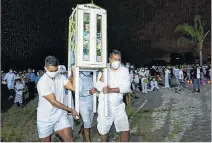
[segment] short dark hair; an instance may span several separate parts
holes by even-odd
[[[120,55],[122,58],[122,55],[120,51],[115,49],[114,48],[110,54],[110,57],[112,57],[112,55]]]
[[[48,66],[58,66],[59,64],[59,62],[57,58],[53,56],[47,56],[45,60],[45,64],[46,68]]]

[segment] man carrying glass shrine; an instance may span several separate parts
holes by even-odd
[[[83,71],[85,72],[80,72],[80,80],[79,84],[80,98],[80,106],[79,111],[83,121],[83,126],[82,124],[81,131],[83,128],[83,137],[84,141],[89,142],[91,142],[90,137],[90,129],[92,125],[94,115],[93,110],[93,97],[92,95],[97,92],[96,88],[93,88],[93,75],[90,73],[92,72],[86,71],[87,72]]]

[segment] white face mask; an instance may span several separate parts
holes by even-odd
[[[57,72],[52,72],[46,71],[46,74],[51,78],[55,78],[57,76],[58,72],[56,71]]]
[[[118,61],[113,61],[111,65],[112,67],[113,68],[117,70],[120,66],[122,64]]]
[[[87,76],[91,75],[91,72],[83,72],[82,71],[83,75]]]
[[[13,71],[10,71],[11,74]]]

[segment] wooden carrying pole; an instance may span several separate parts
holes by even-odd
[[[109,113],[108,115],[108,103],[107,94],[104,94],[104,107],[105,117],[108,117]],[[104,75],[103,73],[104,77],[104,82],[107,87],[108,84],[106,83],[108,83],[107,79],[108,81],[107,68],[104,68]]]
[[[75,109],[78,114],[79,114],[79,67],[76,67],[75,70],[76,74],[75,81]]]

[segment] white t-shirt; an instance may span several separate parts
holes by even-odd
[[[139,82],[139,77],[136,73],[135,77],[134,82],[138,84]]]
[[[177,76],[181,75],[179,73],[180,70],[177,68],[175,71],[175,77],[176,77],[180,78]]]
[[[47,74],[44,74],[40,79],[38,82],[37,88],[38,90],[39,98],[37,110],[37,121],[43,121],[41,122],[51,121],[55,121],[59,119],[59,117],[67,113],[67,111],[63,110],[53,106],[52,105],[48,100],[43,97],[46,96],[52,93],[55,95],[57,101],[62,103],[64,104],[65,88],[64,86],[68,83],[68,79],[65,76],[59,75],[58,74],[54,80],[50,78],[49,78]]]
[[[123,95],[124,93],[128,93],[130,90],[130,77],[128,69],[124,67],[120,67],[118,70],[114,71],[111,70],[109,66],[108,69],[108,86],[111,88],[118,88],[120,89],[120,93],[110,93],[106,94],[108,95],[108,101],[110,105],[118,105],[123,102]]]
[[[149,77],[149,70],[145,70],[145,76],[148,77]]]
[[[183,71],[181,70],[179,70],[179,79],[183,79],[184,78],[183,75]]]
[[[171,73],[170,72],[167,68],[165,71],[165,76],[167,76]]]
[[[8,81],[7,82],[8,89],[14,89],[15,79],[16,77],[14,73],[11,73],[9,72],[5,75],[4,80]]]
[[[197,68],[197,78],[200,78],[200,70],[201,69]]]

